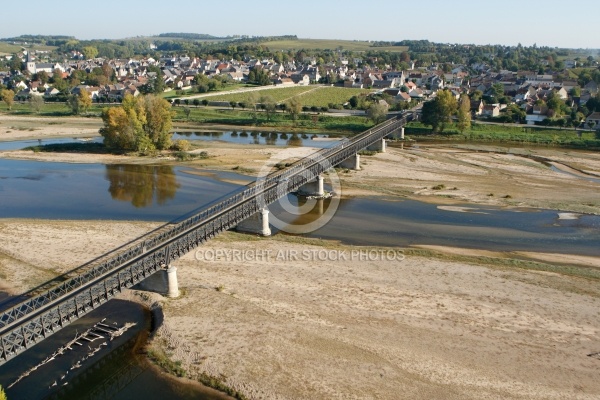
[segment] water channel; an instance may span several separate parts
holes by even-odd
[[[231,172],[201,172],[182,166],[158,165],[114,165],[54,163],[0,159],[0,218],[24,218],[86,220],[139,220],[168,222],[234,190],[238,185],[230,182],[249,182],[250,178]],[[308,236],[339,240],[351,244],[406,247],[416,243],[494,250],[520,250],[597,256],[600,239],[600,216],[578,215],[571,219],[561,218],[561,213],[551,210],[509,209],[485,206],[443,207],[411,200],[375,197],[342,199],[333,219],[325,226]],[[136,342],[149,328],[152,319],[143,308],[133,303],[115,300],[100,309],[96,314],[92,313],[0,368],[0,381],[5,387],[24,371],[39,362],[88,326],[104,318],[117,327],[131,321],[138,324],[115,342],[110,342],[94,361],[94,367],[80,370],[97,372],[79,374],[70,368],[87,349],[78,349],[37,370],[8,391],[9,398],[38,399],[54,393],[55,398],[144,398],[143,393],[152,394],[153,398],[213,399],[222,397],[194,384],[182,385],[162,376],[132,351]],[[271,209],[274,215],[289,222],[302,223],[318,217],[321,211],[317,208],[310,214],[300,218],[287,215],[275,204]],[[132,378],[116,384],[112,379],[116,373]],[[3,309],[9,300],[0,292],[0,305]],[[296,204],[300,201],[291,194],[288,201]],[[61,380],[68,370],[73,378]],[[327,209],[330,199],[321,204],[322,209]]]

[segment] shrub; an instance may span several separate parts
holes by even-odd
[[[190,143],[189,141],[184,139],[180,139],[173,142],[172,149],[178,151],[188,151],[190,148]]]
[[[432,186],[432,190],[441,190],[445,189],[445,185],[443,184],[439,184],[437,185],[433,187]]]

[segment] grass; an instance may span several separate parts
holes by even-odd
[[[314,89],[314,87],[306,86],[299,86],[297,87],[285,87],[274,89],[268,89],[250,92],[230,94],[226,94],[218,96],[211,96],[206,98],[210,101],[231,101],[240,102],[247,101],[251,96],[255,96],[258,98],[264,95],[269,96],[276,102],[282,102],[290,98]]]
[[[221,110],[212,108],[198,107],[192,107],[190,113],[189,120],[183,112],[183,107],[174,107],[176,114],[174,120],[175,122],[206,123],[225,125],[269,127],[293,131],[297,130],[304,131],[333,131],[339,133],[350,133],[361,132],[373,126],[372,122],[361,116],[337,117],[322,115],[316,115],[316,121],[313,120],[313,115],[305,114],[301,114],[296,122],[290,115],[280,111],[273,114],[270,121],[267,121],[266,113],[260,111],[256,113],[256,120],[253,116],[251,111],[237,108],[234,110]]]
[[[420,141],[426,140],[468,141],[473,142],[496,142],[519,143],[580,148],[593,148],[600,149],[600,140],[596,139],[593,132],[576,132],[571,128],[560,129],[560,128],[547,129],[539,127],[525,127],[494,124],[496,125],[480,124],[474,123],[470,130],[460,133],[454,124],[450,124],[442,134],[433,134],[430,127],[421,123],[417,123],[411,122],[406,129],[406,134],[410,135]]]
[[[105,146],[101,143],[59,143],[57,144],[53,144],[30,146],[23,149],[26,150],[30,150],[36,152],[57,152],[62,153],[66,152],[73,153],[85,153],[102,154],[106,154],[110,153]]]
[[[34,50],[51,51],[57,48],[52,46],[32,45],[30,44],[26,46],[19,45],[15,45],[4,41],[0,41],[0,53],[9,53],[11,54],[19,52],[24,48]]]
[[[166,372],[170,374],[174,375],[178,377],[186,377],[186,370],[181,366],[181,362],[175,362],[170,359],[166,354],[162,348],[156,348],[159,346],[155,346],[154,348],[146,350],[147,357],[155,364]]]
[[[361,51],[365,52],[370,50],[374,50],[396,52],[401,52],[409,50],[407,46],[396,46],[374,47],[371,42],[365,41],[335,40],[325,39],[300,39],[296,40],[284,40],[263,42],[261,45],[265,46],[271,51],[281,51],[305,49],[330,50],[335,50],[337,49],[355,51]]]
[[[297,96],[303,106],[327,107],[330,103],[340,105],[349,101],[350,97],[365,95],[374,91],[373,90],[365,89],[319,86],[304,86],[302,87],[291,87],[252,92],[231,94],[219,96],[211,96],[208,101],[228,101],[243,102],[248,100],[252,93],[258,97],[265,95],[272,97],[275,102],[283,102],[288,99]]]

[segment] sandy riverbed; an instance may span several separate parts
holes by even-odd
[[[252,398],[274,399],[395,398],[591,399],[600,397],[600,382],[597,377],[600,360],[587,355],[600,351],[600,289],[595,281],[539,272],[447,260],[443,257],[402,256],[398,252],[367,256],[351,255],[362,248],[343,246],[338,243],[277,237],[262,239],[228,232],[176,262],[182,297],[169,300],[156,293],[150,298],[162,305],[165,318],[156,339],[176,361],[181,361],[192,377],[206,372]],[[0,269],[2,288],[22,292],[58,273],[65,272],[117,245],[157,226],[153,223],[0,220]],[[246,260],[230,261],[225,254],[217,259],[210,251],[245,251]],[[445,253],[508,258],[510,254],[472,254],[468,250],[436,248]],[[570,261],[589,262],[589,258],[572,256]],[[262,259],[248,260],[249,255],[262,255]]]

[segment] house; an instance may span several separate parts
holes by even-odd
[[[470,105],[470,110],[477,116],[482,115],[484,107],[484,104],[482,100],[477,101],[475,100],[471,100]]]
[[[598,91],[598,84],[594,81],[592,80],[585,85],[583,89],[586,91],[588,91],[591,95],[595,95]]]
[[[594,112],[588,116],[585,121],[585,125],[588,127],[592,128],[592,127],[596,129],[596,130],[600,130],[600,112]]]
[[[424,94],[422,90],[418,88],[414,88],[416,89],[412,89],[409,93],[409,96],[414,99],[420,99],[424,97]]]
[[[297,85],[304,86],[308,86],[310,83],[310,78],[308,74],[295,73],[290,76],[290,77],[295,84]]]
[[[482,115],[488,117],[496,117],[500,115],[500,108],[499,104],[489,104],[484,106],[482,111]]]
[[[548,107],[544,106],[539,106],[535,105],[531,110],[532,113],[526,115],[526,123],[529,125],[533,125],[537,122],[540,122],[545,120],[549,117],[547,116],[548,112]]]

